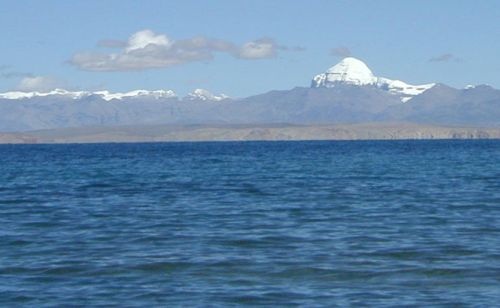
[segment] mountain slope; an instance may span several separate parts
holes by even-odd
[[[310,88],[298,87],[291,90],[279,91],[274,91],[240,100],[219,109],[217,113],[222,114],[228,123],[274,123],[278,122],[299,123],[351,123],[367,121],[372,121],[375,115],[393,105],[400,103],[398,98],[372,86],[340,85],[334,88]]]
[[[395,106],[386,110],[381,116],[381,120],[400,120],[421,123],[453,125],[500,126],[500,91],[487,86],[479,86],[467,89],[455,89],[445,85],[439,84],[421,95],[417,96],[410,102],[406,104]]]
[[[0,93],[0,131],[9,132],[70,127],[165,124],[261,124],[276,123],[317,124],[383,122],[408,122],[443,125],[500,126],[500,91],[487,86],[480,86],[457,89],[441,84],[413,86],[403,82],[375,76],[362,61],[352,58],[346,58],[322,74],[314,76],[311,88],[297,87],[290,90],[275,91],[240,99],[233,99],[223,95],[215,95],[206,90],[198,89],[180,99],[172,90],[158,90],[154,91],[138,90],[124,93],[98,92],[55,90],[46,93],[34,92],[14,92]]]

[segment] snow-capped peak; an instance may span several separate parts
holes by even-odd
[[[167,98],[176,97],[175,91],[169,90],[156,90],[152,91],[144,90],[138,90],[122,93],[118,92],[114,93],[107,91],[97,91],[93,92],[85,91],[70,91],[62,89],[56,89],[48,92],[31,92],[13,91],[2,93],[0,93],[0,98],[7,99],[23,99],[36,97],[57,96],[65,96],[76,100],[87,96],[96,95],[107,101],[115,99],[120,100],[124,98],[141,97],[150,97],[158,99],[161,98]]]
[[[318,75],[314,77],[313,82],[317,87],[322,86],[327,86],[332,83],[339,82],[357,85],[363,85],[372,84],[376,83],[377,79],[372,72],[365,63],[355,58],[351,57],[347,57],[337,64],[329,69],[323,74]]]
[[[375,76],[365,63],[362,61],[352,57],[347,57],[334,66],[329,69],[324,73],[315,76],[312,81],[311,87],[315,88],[322,87],[334,87],[339,84],[345,84],[361,86],[366,85],[372,85],[383,90],[385,90],[395,95],[399,95],[402,102],[406,102],[415,96],[420,94],[433,87],[436,84],[411,85],[399,80],[392,80],[387,78]]]
[[[186,97],[187,100],[192,100],[213,101],[221,101],[230,97],[224,94],[215,95],[207,90],[203,89],[195,89],[193,92],[189,93]]]

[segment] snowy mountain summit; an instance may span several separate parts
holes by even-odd
[[[361,60],[351,57],[347,57],[334,66],[329,69],[324,73],[315,76],[312,81],[311,87],[315,88],[324,87],[331,88],[340,84],[344,84],[360,86],[374,86],[378,88],[389,92],[392,94],[400,96],[402,102],[406,102],[415,96],[420,94],[431,88],[435,85],[434,83],[421,85],[411,85],[399,80],[392,80],[387,78],[375,76],[366,64]]]
[[[190,100],[213,101],[221,101],[229,98],[229,96],[222,94],[216,95],[204,89],[195,89],[194,91],[188,94],[185,98],[185,99]]]

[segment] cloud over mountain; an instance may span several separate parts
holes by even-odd
[[[17,86],[17,90],[24,91],[48,91],[52,90],[56,88],[60,88],[65,87],[65,83],[55,78],[47,76],[29,76],[21,79]]]
[[[98,42],[98,47],[120,48],[120,52],[108,53],[91,51],[87,52],[81,52],[74,54],[69,63],[83,70],[94,71],[128,71],[170,67],[176,65],[199,61],[211,61],[216,53],[227,53],[238,59],[262,59],[275,57],[278,50],[285,49],[272,39],[264,38],[244,43],[240,46],[228,41],[199,36],[181,40],[174,40],[163,34],[159,34],[147,29],[132,34],[126,42],[115,40],[103,40]]]

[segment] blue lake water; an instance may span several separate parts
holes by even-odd
[[[500,301],[500,141],[377,141],[373,142],[254,142],[60,145],[0,145],[0,306],[220,306],[249,305],[352,306],[447,305],[496,306]]]

